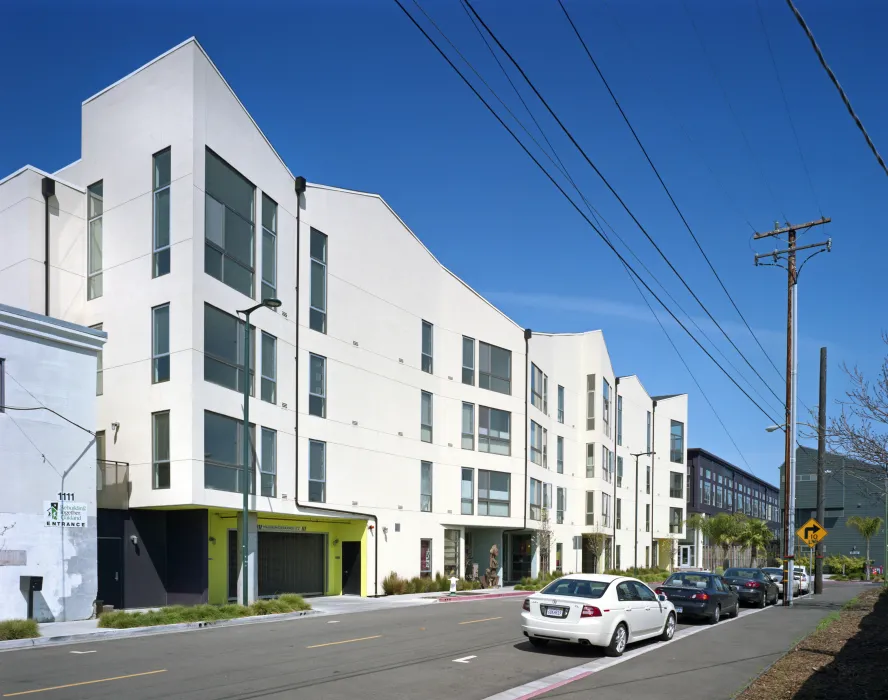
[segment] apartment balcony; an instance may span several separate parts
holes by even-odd
[[[129,463],[104,460],[97,460],[97,507],[101,508],[122,510],[128,509],[131,489],[131,484],[129,478]]]

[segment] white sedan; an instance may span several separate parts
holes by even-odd
[[[676,630],[676,615],[673,604],[663,596],[657,596],[647,585],[636,579],[620,576],[592,574],[575,574],[560,578],[524,601],[521,624],[523,633],[534,647],[544,647],[551,641],[565,642],[583,645],[604,647],[608,656],[620,656],[625,651],[627,644],[655,637],[663,641],[671,640]]]

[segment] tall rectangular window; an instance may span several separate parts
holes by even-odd
[[[586,430],[590,431],[595,429],[595,389],[596,375],[592,374],[593,375],[587,375],[587,401]]]
[[[623,457],[617,455],[616,460],[617,467],[616,476],[616,486],[621,488],[623,484],[624,462]]]
[[[586,478],[595,478],[595,443],[587,443],[586,448]]]
[[[98,396],[103,395],[103,349],[99,349],[97,352],[97,363],[96,386],[96,395]],[[99,323],[89,327],[98,330],[103,330],[103,324]]]
[[[587,491],[585,494],[586,499],[585,516],[585,524],[588,526],[594,526],[595,524],[594,516],[595,510],[594,506],[595,496],[595,491]]]
[[[474,514],[474,469],[463,467],[461,470],[461,514],[470,515]]]
[[[670,477],[671,481],[670,486],[670,498],[684,498],[684,479],[682,474],[678,472],[670,472]],[[721,491],[721,487],[719,487],[719,491]]]
[[[261,490],[261,496],[275,498],[276,494],[276,431],[263,427],[261,430],[261,460],[259,466],[260,470]]]
[[[482,342],[479,343],[479,387],[505,394],[511,394],[511,351]]]
[[[622,499],[618,498],[615,501],[615,528],[618,530],[622,528]]]
[[[262,332],[261,341],[262,354],[261,361],[261,400],[271,403],[276,403],[276,338],[266,332]]]
[[[462,383],[468,385],[474,386],[475,380],[475,343],[474,339],[467,337],[463,337],[462,342]]]
[[[613,477],[613,453],[604,445],[602,445],[602,477],[607,483],[612,483]]]
[[[243,460],[243,440],[248,438],[250,443],[250,464],[248,471],[250,493],[255,493],[255,426],[251,424],[249,437],[244,438],[243,421],[208,411],[204,411],[204,466],[205,488],[239,493],[243,492],[244,467]]]
[[[547,429],[542,427],[542,465],[544,468],[548,468],[547,460],[548,450],[548,446]]]
[[[326,358],[318,355],[310,354],[309,359],[309,414],[317,417],[326,418]]]
[[[420,489],[420,508],[421,512],[432,512],[432,490],[433,478],[432,471],[433,467],[431,462],[421,461]]]
[[[645,531],[650,533],[650,524],[651,508],[650,504],[645,504]]]
[[[431,443],[433,440],[433,401],[432,394],[424,391],[421,394],[421,441]]]
[[[479,470],[478,475],[478,514],[491,516],[506,517],[510,515],[510,473]]]
[[[255,186],[213,152],[207,149],[205,163],[205,272],[247,296],[254,297],[254,230]]]
[[[651,466],[647,464],[646,469],[646,494],[651,494]]]
[[[421,368],[423,372],[429,373],[433,373],[433,325],[423,319],[422,324],[422,337],[421,360]]]
[[[670,434],[670,461],[674,463],[684,463],[684,424],[678,421],[672,420]]]
[[[542,434],[543,432],[541,427],[535,422],[531,420],[530,427],[530,455],[531,461],[538,465],[542,466],[543,462],[542,457]]]
[[[277,297],[276,275],[278,206],[276,202],[263,193],[262,200],[262,258],[261,295],[262,299]]]
[[[530,491],[529,502],[530,506],[529,517],[533,520],[541,520],[542,494],[542,483],[538,480],[531,478],[530,481]]]
[[[621,568],[621,545],[615,545],[615,568],[620,571]]]
[[[170,416],[169,411],[152,413],[152,431],[153,435],[152,444],[153,489],[170,489]]]
[[[309,440],[309,481],[308,485],[309,491],[309,501],[322,503],[326,502],[326,443],[315,440]]]
[[[511,414],[506,411],[480,406],[479,411],[478,442],[478,451],[502,455],[510,455],[510,428]]]
[[[682,532],[683,509],[679,508],[670,507],[670,519],[669,530],[671,534],[677,534]]]
[[[565,489],[562,487],[557,487],[556,492],[556,524],[563,524],[564,520],[565,502]]]
[[[171,194],[170,190],[171,178],[171,149],[167,148],[153,155],[153,241],[152,274],[154,278],[170,273],[171,217]]]
[[[706,480],[703,484],[703,503],[706,505],[712,505],[712,483]],[[738,493],[738,503],[742,504],[742,498]],[[742,511],[742,505],[741,506]]]
[[[243,392],[245,378],[243,373],[244,351],[244,321],[205,303],[204,336],[204,376],[205,380],[239,392]],[[255,361],[255,330],[251,325],[250,342],[250,392],[253,396]]]
[[[160,383],[170,380],[170,304],[165,304],[152,308],[152,383]]]
[[[602,492],[602,499],[601,526],[607,528],[611,526],[611,495],[606,493]]]
[[[606,379],[603,379],[603,412],[602,419],[603,429],[606,435],[610,436],[610,418],[611,406],[610,385]]]
[[[463,402],[462,407],[462,438],[461,445],[463,449],[474,450],[474,404]]]
[[[543,378],[543,385],[542,389],[543,403],[543,413],[548,416],[548,377],[544,373]]]
[[[539,410],[546,414],[548,413],[547,391],[548,381],[547,377],[535,364],[531,364],[531,396],[532,404]]]
[[[565,402],[564,387],[560,385],[557,388],[557,419],[559,423],[564,423],[564,406]]]
[[[327,275],[328,253],[328,239],[327,235],[311,227],[310,234],[310,297],[309,302],[310,306],[309,323],[311,329],[321,333],[327,333]]]
[[[617,394],[617,445],[622,446],[623,430],[623,397]]]
[[[652,450],[652,415],[649,410],[647,413],[646,442],[646,452],[650,453]]]
[[[420,545],[421,553],[420,574],[420,578],[431,578],[432,572],[432,539],[420,539]]]
[[[88,265],[87,288],[87,296],[88,300],[103,296],[103,181],[99,181],[88,187],[87,191],[88,199],[88,242],[87,261]]]
[[[556,469],[557,473],[564,473],[564,438],[558,435],[557,442]]]

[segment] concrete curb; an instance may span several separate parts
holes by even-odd
[[[228,620],[183,623],[124,629],[99,629],[95,632],[18,640],[0,641],[0,652],[20,649],[102,641],[120,638],[138,637],[203,629],[281,621],[325,614],[320,609],[287,613],[245,617]]]
[[[438,598],[438,603],[451,602],[458,602],[460,603],[499,598],[520,597],[527,597],[537,591],[513,591],[508,592],[489,594],[480,594],[468,596],[447,596]]]

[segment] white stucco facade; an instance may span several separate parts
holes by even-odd
[[[264,332],[276,338],[275,402],[260,398],[261,342],[256,340],[256,391],[250,403],[250,423],[276,432],[276,495],[251,495],[249,508],[264,517],[324,530],[326,521],[361,525],[363,593],[382,593],[382,578],[391,571],[414,577],[430,541],[431,574],[445,569],[445,529],[459,533],[458,573],[474,560],[484,572],[491,543],[500,546],[500,577],[540,571],[536,547],[516,565],[520,540],[538,527],[528,500],[531,479],[550,487],[553,539],[550,568],[556,568],[555,544],[560,545],[563,570],[574,570],[573,537],[600,530],[612,544],[597,566],[613,561],[618,544],[621,567],[635,563],[635,494],[652,506],[650,527],[645,529],[643,504],[638,531],[639,553],[670,533],[670,508],[684,508],[684,498],[670,498],[669,468],[684,473],[684,464],[670,462],[669,421],[681,422],[687,445],[687,400],[684,394],[654,402],[635,377],[616,379],[601,331],[575,335],[530,335],[446,269],[378,195],[310,184],[301,198],[288,169],[196,41],[190,40],[83,103],[82,158],[52,176],[73,185],[56,185],[70,220],[57,234],[54,220],[52,256],[64,256],[65,282],[51,283],[51,307],[61,318],[89,326],[101,324],[109,339],[103,354],[104,393],[99,398],[95,429],[115,434],[107,443],[107,459],[129,463],[129,509],[200,508],[209,512],[210,600],[226,555],[212,524],[238,512],[241,494],[205,486],[205,421],[207,412],[242,419],[243,401],[240,392],[206,379],[205,317],[207,304],[230,315],[257,304],[263,267],[262,210],[265,195],[276,202],[276,296],[283,303],[277,312],[261,308],[250,317],[257,338]],[[245,295],[206,272],[206,149],[218,155],[254,187],[253,295]],[[14,225],[0,227],[0,247],[14,236],[30,242],[13,247],[22,264],[0,273],[0,299],[14,293],[20,304],[38,312],[42,307],[43,214],[38,173],[33,172],[32,195],[20,195],[16,177],[0,184],[0,202],[22,198]],[[152,277],[153,206],[152,155],[170,148],[170,273]],[[103,181],[103,295],[87,301],[87,187]],[[326,330],[311,329],[312,229],[326,235]],[[169,303],[169,380],[152,384],[152,308]],[[481,343],[510,352],[510,386],[507,394],[480,387]],[[509,455],[479,450],[481,407],[509,413]],[[479,497],[481,472],[501,472],[509,475],[508,515],[482,515]],[[152,450],[152,413],[170,412],[169,485],[156,489],[156,455]],[[325,444],[324,502],[309,502],[309,441]],[[310,355],[325,358],[325,416],[311,415],[309,404]],[[548,376],[547,414],[531,404],[529,372],[531,362]],[[534,462],[528,447],[531,420],[548,432],[546,468]],[[327,592],[338,589],[339,536],[329,530]],[[651,456],[641,457],[641,489],[636,489],[633,453],[654,451],[652,493],[645,492],[644,475]],[[422,440],[421,392],[432,394],[432,440]],[[603,470],[603,447],[623,458],[622,484]],[[472,450],[462,447],[463,403],[473,405]],[[432,372],[423,371],[423,321],[432,324]],[[473,383],[463,382],[463,338],[473,339]],[[463,469],[472,469],[471,514],[464,514]],[[421,463],[431,463],[432,494],[421,494]],[[587,423],[588,381],[594,375],[595,424]],[[617,394],[623,397],[622,444],[617,445]],[[603,381],[610,385],[610,423],[604,426]],[[586,476],[587,444],[595,444],[595,475]],[[557,489],[564,489],[563,523],[555,523]],[[652,451],[647,449],[647,412],[653,415]],[[564,420],[558,420],[558,386],[564,388]],[[614,532],[615,499],[621,500],[621,526]],[[587,492],[594,492],[594,511],[587,526]],[[602,493],[611,496],[609,520],[604,520]],[[558,437],[563,438],[563,468],[557,466]]]
[[[97,353],[105,341],[104,333],[0,304],[0,517],[0,620],[27,617],[27,594],[20,589],[22,576],[43,577],[42,590],[34,594],[33,616],[39,621],[62,621],[88,618],[92,613],[97,587],[96,542],[96,457],[94,436],[89,431],[96,418],[95,374]]]

